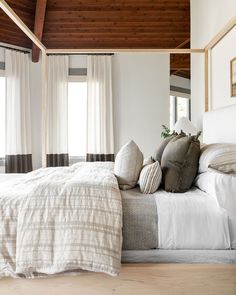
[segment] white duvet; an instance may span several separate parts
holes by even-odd
[[[11,179],[5,176],[5,181],[0,183],[0,277],[22,275],[26,277],[32,277],[36,274],[54,274],[65,271],[84,270],[103,272],[113,275],[117,275],[120,269],[122,236],[122,213],[121,198],[117,181],[113,173],[113,163],[79,163],[69,167],[64,167],[40,169],[23,176]]]
[[[169,193],[162,191],[155,192],[155,198],[157,207],[158,223],[158,248],[163,249],[230,249],[230,238],[228,224],[228,216],[226,210],[220,207],[215,197],[203,192],[196,188],[194,188],[185,193]]]
[[[236,249],[236,175],[231,175],[222,173],[215,170],[209,170],[209,171],[198,175],[196,179],[196,186],[200,188],[203,191],[213,196],[218,203],[220,207],[225,209],[227,211],[229,218],[229,225],[231,241],[231,247]]]

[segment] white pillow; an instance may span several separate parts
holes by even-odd
[[[154,163],[144,166],[140,173],[139,182],[141,192],[147,194],[151,194],[155,192],[159,187],[161,183],[162,177],[162,171],[159,163],[158,161]]]
[[[203,173],[204,172],[209,171],[209,168],[212,169],[225,173],[230,174],[236,174],[236,144],[227,144],[221,143],[223,144],[214,144],[206,145],[201,149],[201,153],[199,163],[199,173]]]
[[[118,181],[120,189],[125,190],[131,189],[132,188],[136,186],[139,176],[141,170],[143,165],[143,155],[139,148],[134,141],[130,141],[122,147],[118,153],[115,160],[114,171]]]

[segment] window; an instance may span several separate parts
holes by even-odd
[[[182,97],[176,96],[170,96],[170,127],[172,128],[179,118],[184,117],[188,117],[186,118],[191,119],[190,104],[190,100],[191,99]]]
[[[84,159],[86,155],[86,139],[87,109],[87,86],[86,77],[77,77],[77,80],[73,76],[68,85],[68,144],[69,154],[72,161],[75,160]]]
[[[4,78],[0,71],[0,160],[4,158],[5,158],[5,76]]]

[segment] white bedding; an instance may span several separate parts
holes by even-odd
[[[230,249],[230,236],[228,224],[228,213],[224,208],[229,209],[232,205],[236,207],[235,198],[232,198],[233,194],[231,194],[231,201],[227,199],[226,203],[218,202],[213,190],[209,190],[212,182],[212,174],[207,181],[204,181],[199,178],[197,184],[202,183],[201,188],[203,190],[205,184],[207,193],[195,188],[184,194],[175,194],[162,191],[158,191],[152,195],[155,199],[157,208],[158,228],[158,249],[164,249]],[[5,176],[4,182],[12,181],[13,175],[5,175],[0,178],[0,185]],[[236,237],[236,232],[232,234],[233,229],[231,225],[231,239]],[[19,180],[23,175],[15,175]],[[140,193],[140,198],[145,198],[145,195]],[[227,207],[226,204],[228,201],[230,202]],[[235,189],[234,186],[231,191]],[[235,213],[230,211],[233,215]]]
[[[207,193],[215,197],[220,207],[225,208],[228,214],[229,218],[229,225],[231,241],[231,247],[236,249],[236,175],[231,175],[218,172],[214,170],[215,171],[209,171],[198,175],[196,179],[196,186]]]
[[[158,248],[163,249],[226,249],[230,248],[230,240],[228,224],[228,218],[226,210],[221,208],[214,197],[196,188],[194,188],[185,193],[169,193],[162,191],[154,193],[157,207],[158,223]]]
[[[3,173],[0,173],[0,185],[4,185],[8,182],[11,182],[21,178],[27,174],[20,174],[8,173],[10,174],[6,173],[7,174]]]
[[[61,272],[81,269],[108,273],[112,275],[117,275],[120,269],[122,238],[122,213],[121,198],[117,181],[113,173],[113,163],[79,163],[69,167],[47,168],[34,171],[21,177],[5,176],[5,181],[0,184],[0,276],[14,276],[23,275],[27,277],[33,277],[36,273],[47,274],[53,274]]]

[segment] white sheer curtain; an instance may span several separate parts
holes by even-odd
[[[87,56],[87,82],[88,92],[87,136],[87,161],[114,161],[114,150],[113,127],[113,117],[112,94],[112,70],[111,66],[112,56],[101,56]]]
[[[47,73],[47,89],[45,106],[46,116],[45,128],[46,136],[45,141],[46,149],[46,166],[66,166],[69,164],[68,149],[68,56],[48,56]]]
[[[6,173],[22,173],[32,171],[31,132],[30,102],[29,64],[29,54],[24,53],[11,50],[5,50],[5,63],[6,85]]]

